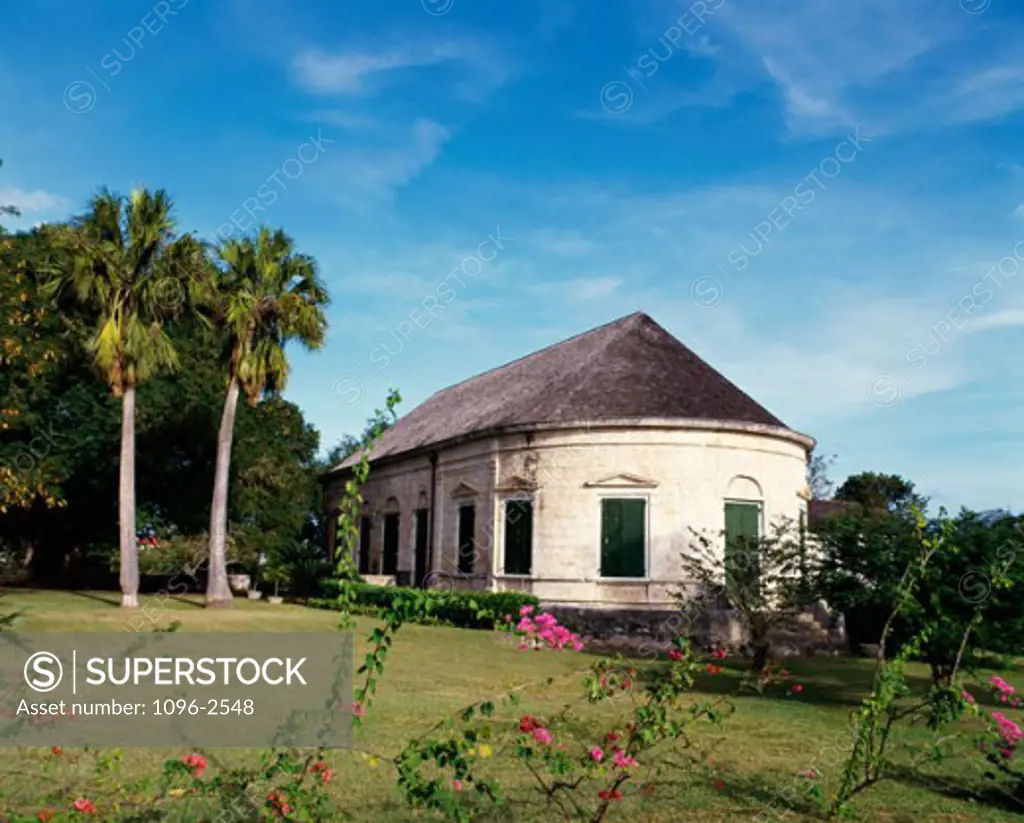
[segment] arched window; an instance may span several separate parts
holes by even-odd
[[[758,573],[757,542],[762,532],[763,508],[763,493],[757,481],[747,476],[736,476],[729,483],[725,493],[724,514],[725,569],[727,575],[736,578]]]

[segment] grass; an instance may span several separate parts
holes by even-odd
[[[821,819],[792,789],[807,781],[797,775],[813,765],[823,772],[826,787],[837,780],[849,738],[844,724],[873,677],[870,660],[818,658],[791,662],[792,679],[805,685],[800,696],[735,697],[736,712],[717,733],[721,739],[706,771],[672,770],[657,778],[653,796],[627,795],[610,819],[747,821],[774,805],[790,822]],[[506,645],[499,633],[406,625],[395,642],[376,703],[356,737],[357,749],[396,754],[406,742],[461,706],[530,681],[553,678],[552,685],[527,697],[521,710],[545,717],[581,695],[577,673],[590,663],[585,653],[523,653]],[[198,598],[158,599],[143,597],[143,609],[131,614],[117,608],[118,596],[110,593],[12,592],[0,594],[0,613],[23,611],[15,629],[22,632],[123,631],[126,627],[147,630],[181,622],[181,632],[296,632],[332,630],[338,624],[336,613],[239,599],[232,610],[206,611]],[[901,730],[891,750],[898,767],[897,776],[858,797],[859,819],[883,821],[983,821],[1024,820],[1024,808],[970,800],[965,794],[974,773],[967,760],[951,760],[937,766],[910,767],[914,754],[929,736],[924,730]],[[41,796],[75,797],[88,793],[91,774],[67,767],[57,770],[48,755],[0,748],[0,821],[16,810],[35,813]],[[355,820],[391,821],[430,818],[403,805],[394,786],[394,771],[383,761],[376,768],[356,752],[332,752],[328,764],[337,771],[336,789]],[[517,765],[500,776],[517,802],[511,820],[553,820],[555,815],[527,792]],[[170,750],[125,749],[123,771],[128,778],[154,772],[164,760],[184,753]],[[743,672],[743,662],[728,660],[722,674],[698,682],[699,692],[724,695],[735,691]],[[610,712],[624,712],[631,704],[627,696],[618,705],[601,707],[601,726],[595,709],[586,706],[580,716],[583,729],[607,728]],[[254,762],[257,755],[253,750],[225,749],[213,753],[225,763]],[[356,633],[356,660],[364,655],[363,637],[376,625],[372,620],[359,618]],[[928,685],[927,669],[915,665],[910,670],[916,686]],[[495,769],[510,762],[497,756],[485,763]]]

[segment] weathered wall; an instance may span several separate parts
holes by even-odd
[[[626,428],[597,426],[501,436],[442,450],[438,456],[433,568],[444,581],[460,587],[529,590],[552,605],[597,604],[655,608],[668,604],[680,578],[679,554],[691,538],[690,528],[716,535],[724,528],[724,504],[729,497],[757,498],[762,506],[762,531],[782,516],[797,520],[804,505],[806,451],[801,442],[751,431],[722,431],[667,424]],[[425,456],[373,469],[363,493],[374,522],[371,570],[378,570],[382,549],[383,515],[389,501],[401,513],[400,571],[413,570],[414,510],[430,498],[430,462]],[[647,576],[641,580],[602,580],[599,571],[602,497],[639,496],[647,500],[648,526]],[[503,501],[525,495],[534,500],[533,571],[529,577],[507,577],[502,574]],[[475,504],[477,553],[472,576],[457,573],[458,505],[469,501]]]

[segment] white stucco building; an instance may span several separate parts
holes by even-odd
[[[790,429],[644,314],[638,312],[438,392],[394,424],[373,452],[356,562],[364,573],[393,575],[399,583],[532,591],[547,605],[657,608],[668,604],[681,579],[679,556],[694,531],[750,535],[783,515],[797,522],[806,512],[805,470],[813,439]],[[346,462],[323,478],[329,507],[337,500],[349,470]]]

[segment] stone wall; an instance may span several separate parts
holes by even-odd
[[[628,656],[650,658],[667,653],[675,636],[689,636],[694,644],[700,649],[723,648],[732,654],[749,654],[750,650],[745,630],[734,614],[724,610],[708,611],[691,623],[679,610],[587,608],[554,605],[542,607],[556,616],[561,623],[582,637],[586,646],[607,651],[620,651]],[[813,611],[798,616],[790,625],[773,632],[771,639],[774,656],[778,658],[806,655],[837,655],[846,653],[848,648],[845,636],[840,632],[831,631]]]

